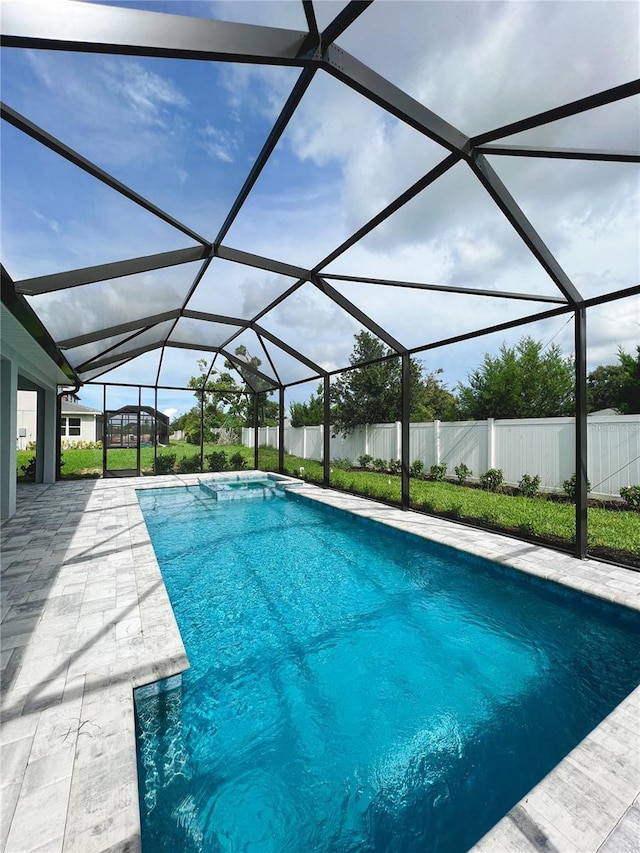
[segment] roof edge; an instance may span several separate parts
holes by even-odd
[[[51,336],[25,298],[16,292],[14,283],[4,266],[0,266],[1,276],[1,302],[50,358],[69,379],[69,384],[74,385],[82,384],[75,372],[62,353]]]

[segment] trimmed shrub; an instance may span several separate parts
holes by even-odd
[[[365,470],[371,469],[373,461],[373,457],[369,454],[364,454],[358,457],[358,463],[361,468]]]
[[[388,469],[389,473],[394,474],[400,474],[402,470],[402,465],[401,460],[398,459],[394,460],[389,461]]]
[[[176,452],[170,452],[168,453],[158,454],[152,466],[153,473],[157,475],[168,474],[173,472],[174,467],[176,460]]]
[[[625,487],[620,487],[620,494],[623,499],[628,505],[636,508],[640,508],[640,484],[638,484]]]
[[[247,468],[247,463],[244,457],[240,452],[237,452],[231,456],[229,462],[230,470],[243,470]]]
[[[418,459],[413,462],[410,467],[410,476],[414,478],[418,478],[422,476],[424,472],[424,465],[423,461]]]
[[[563,482],[563,488],[566,494],[573,500],[575,500],[577,481],[576,473],[574,472],[571,477]],[[591,492],[591,484],[587,478],[587,492]]]
[[[535,497],[538,493],[541,480],[540,475],[531,476],[524,473],[519,483],[520,492],[527,497]]]
[[[472,470],[467,467],[464,463],[459,464],[461,465],[455,466],[454,470],[459,483],[464,484],[473,474]]]
[[[492,468],[480,476],[480,482],[483,488],[489,491],[495,492],[500,490],[504,481],[504,476],[501,469]]]
[[[180,459],[177,465],[177,472],[185,474],[200,472],[200,456],[198,455],[185,456]]]
[[[447,463],[441,463],[430,466],[430,479],[437,481],[444,481],[447,471]]]
[[[224,471],[227,466],[227,457],[225,451],[214,451],[205,457],[209,470],[213,472],[217,472]]]
[[[380,458],[375,458],[372,463],[373,470],[379,473],[387,472],[387,460]]]

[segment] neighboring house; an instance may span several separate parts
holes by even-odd
[[[60,433],[62,443],[76,443],[80,441],[93,442],[102,440],[102,412],[63,398],[61,405]],[[17,450],[26,450],[30,442],[36,441],[37,410],[37,392],[18,390],[17,395]]]
[[[102,441],[103,435],[103,415],[100,410],[94,409],[63,398],[61,405],[60,432],[61,442],[68,444],[73,444],[81,441],[86,442]]]

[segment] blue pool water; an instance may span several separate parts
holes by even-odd
[[[636,615],[529,580],[495,565],[314,504],[300,496],[219,503],[196,487],[139,491],[138,496],[191,663],[180,688],[152,696],[146,688],[136,694],[143,851],[249,851],[253,853],[464,852],[640,682],[640,628]]]

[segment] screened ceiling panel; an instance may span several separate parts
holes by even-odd
[[[424,190],[329,265],[324,272],[482,289],[559,296],[558,289],[496,206],[465,163],[459,163],[449,170],[433,185]],[[399,291],[398,300],[405,298]]]
[[[185,348],[173,346],[164,347],[162,355],[162,360],[158,377],[158,385],[182,388],[188,387],[189,380],[202,374],[198,362],[205,361],[208,368],[217,356],[213,352],[200,350],[196,347],[192,348]],[[223,363],[219,356],[216,365],[221,368]]]
[[[366,328],[343,308],[310,283],[306,283],[284,302],[274,308],[260,319],[260,325],[289,345],[295,345],[300,334],[307,336],[307,342],[304,352],[307,357],[324,370],[330,371],[346,365],[352,350],[355,336]],[[367,329],[375,337],[375,331]]]
[[[187,309],[234,317],[251,318],[267,307],[295,283],[296,279],[261,269],[227,261],[220,258],[214,258],[202,278],[187,305]]]
[[[251,329],[245,329],[238,334],[225,348],[225,350],[242,362],[246,363],[250,366],[255,366],[256,369],[270,379],[277,383],[277,376],[265,353],[265,351],[256,333]]]
[[[199,262],[150,271],[28,297],[30,303],[55,340],[61,340],[140,320],[181,306],[200,267]]]
[[[356,305],[366,308],[368,315],[408,348],[414,347],[504,323],[528,316],[537,315],[557,307],[554,303],[494,298],[471,294],[449,293],[341,281],[333,283],[337,289]],[[405,322],[408,315],[413,318],[411,323]]]
[[[5,267],[15,280],[189,246],[189,241],[186,236],[5,122],[2,129],[2,227],[1,234]]]
[[[76,367],[90,360],[99,356],[117,345],[129,340],[133,336],[137,334],[136,330],[91,342],[80,346],[65,349],[65,356],[71,365]]]
[[[84,381],[89,381],[89,376],[102,382],[107,383],[141,385],[154,386],[160,358],[160,349],[158,348],[139,355],[123,363],[88,371],[86,375],[80,374]]]
[[[326,74],[316,74],[273,154],[228,234],[227,241],[236,248],[306,266],[315,266],[331,251],[445,157],[448,151]],[[303,242],[299,238],[301,222],[306,238]]]
[[[288,353],[270,340],[263,339],[263,342],[273,363],[278,376],[283,384],[286,384],[317,376],[318,371],[297,359]]]
[[[122,365],[126,364],[126,359],[114,365],[112,365],[108,368],[104,367],[77,373],[80,379],[83,383],[88,383],[94,380],[102,382],[102,376],[109,372],[113,373],[116,368]],[[100,401],[99,405],[101,405]]]
[[[217,0],[213,3],[206,0],[109,0],[108,5],[124,6],[136,9],[227,21],[242,21],[247,23],[299,29],[306,29],[306,23],[301,0],[247,0],[243,0],[240,4],[226,0]],[[98,0],[88,0],[88,2],[98,2]],[[104,0],[99,0],[104,5]]]
[[[135,355],[143,348],[147,349],[156,347],[162,344],[168,334],[173,324],[173,321],[165,321],[167,322],[157,324],[145,330],[134,333],[126,340],[110,349],[102,355],[95,356],[91,360],[85,367],[89,369],[96,366],[101,362],[105,363],[110,360],[118,360],[119,356]]]
[[[637,4],[624,2],[525,2],[481,3],[471,0],[456,2],[410,2],[374,2],[339,39],[340,46],[470,136],[638,78],[638,37],[640,26]]]
[[[489,158],[496,171],[509,186],[514,197],[562,266],[586,298],[637,285],[640,281],[640,171],[637,164],[573,161],[569,163],[546,159],[500,157]],[[610,262],[612,258],[616,258],[615,273]]]
[[[115,177],[207,239],[213,239],[244,182],[251,162],[256,158],[299,73],[298,69],[271,69],[254,66],[233,67],[221,62],[203,63],[147,57],[121,57],[53,51],[8,51],[4,54],[3,93],[4,101]],[[238,89],[251,88],[250,99],[238,99]]]
[[[520,333],[519,318],[553,309],[572,315],[591,297],[635,306],[638,295],[638,216],[640,19],[637,4],[621,2],[522,3],[432,2],[177,2],[73,3],[24,3],[5,0],[3,7],[2,285],[22,293],[53,338],[77,365],[95,359],[80,378],[184,386],[226,341],[260,359],[262,378],[240,367],[257,390],[309,377],[308,371],[343,369],[352,357],[355,335],[366,329],[387,347],[398,351],[473,332],[489,334],[497,322],[505,323],[504,335]],[[633,350],[638,323],[611,342]],[[609,333],[600,310],[588,332],[597,338]]]
[[[231,337],[241,330],[240,326],[184,317],[180,317],[177,321],[169,337],[170,343],[177,343],[190,344],[196,346],[221,346]]]

